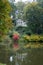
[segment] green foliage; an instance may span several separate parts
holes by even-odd
[[[23,10],[26,4],[24,2],[20,1],[21,2],[17,2],[16,5],[18,12],[18,16],[17,14],[18,19],[23,19]]]
[[[28,31],[29,29],[34,33],[38,33],[39,34],[43,33],[43,10],[42,6],[39,6],[39,4],[35,2],[33,2],[31,3],[26,5],[26,7],[24,9],[24,18],[27,22],[28,27]]]
[[[15,19],[15,15],[16,17],[15,12],[17,9],[16,5],[13,4],[15,3],[10,3],[10,4],[12,8],[12,10],[10,14],[14,15],[13,16],[14,21]]]
[[[23,9],[25,5],[25,3],[20,1],[21,2],[16,3],[17,8],[19,11],[23,11]]]
[[[9,46],[8,48],[8,44],[5,44],[1,43],[0,48],[0,63],[6,64],[10,63],[9,58],[12,54],[13,56],[12,50]]]
[[[37,0],[37,2],[43,2],[43,0]]]
[[[29,35],[24,35],[23,37],[25,41],[30,42],[43,42],[43,35],[35,35],[27,36]]]
[[[5,64],[4,64],[0,63],[0,65],[7,65]]]
[[[4,36],[3,35],[7,34],[8,32],[12,27],[12,22],[10,18],[9,14],[11,11],[12,10],[10,5],[8,1],[6,0],[0,0],[0,38]]]

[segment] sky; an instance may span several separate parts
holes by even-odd
[[[23,2],[27,1],[32,2],[34,0],[22,0]],[[19,0],[15,0],[15,2],[21,1]]]

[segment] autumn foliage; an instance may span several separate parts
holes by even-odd
[[[9,15],[12,9],[8,1],[9,0],[0,0],[0,38],[4,36],[3,35],[7,34],[8,32],[12,27],[12,23],[11,19]]]

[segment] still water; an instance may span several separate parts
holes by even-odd
[[[43,65],[43,47],[32,48],[30,47],[25,49],[23,48],[16,52],[15,63],[15,65]],[[42,45],[43,45],[43,43],[37,43]]]
[[[15,52],[14,52],[14,54],[11,54],[11,53],[5,50],[2,48],[2,51],[0,46],[0,63],[5,63],[6,65],[43,65],[43,46],[42,45],[43,45],[43,43],[37,43],[37,44],[41,45],[42,47],[32,47],[32,46],[31,47],[27,47],[27,48],[22,48]],[[11,63],[9,59],[10,58],[10,56],[13,56],[13,61]],[[32,43],[34,45],[34,43]],[[36,44],[36,43],[35,43]],[[4,47],[5,48],[5,47]]]

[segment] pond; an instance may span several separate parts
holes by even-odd
[[[37,43],[37,42],[32,43],[31,42],[27,44],[25,44],[25,46],[24,46],[18,50],[17,51],[13,52],[14,54],[13,55],[11,53],[9,54],[10,53],[5,50],[5,52],[2,52],[0,53],[0,62],[3,62],[6,63],[6,65],[43,65],[43,43]],[[9,59],[10,58],[10,56],[13,56],[13,61],[11,63]],[[7,54],[9,55],[7,56]],[[3,55],[4,55],[4,58]],[[0,48],[1,49],[1,48]],[[6,52],[6,53],[5,53]]]
[[[16,51],[16,55],[15,55],[14,63],[15,65],[43,65],[43,43],[32,43],[32,46],[26,48],[22,48],[17,51]],[[39,46],[35,46],[35,45],[39,45]],[[32,47],[32,46],[34,46]],[[42,46],[41,46],[42,45]]]

